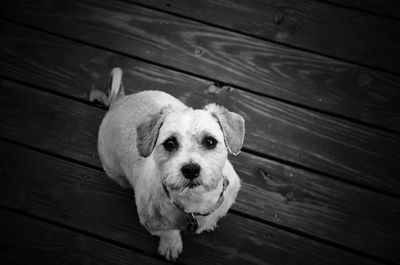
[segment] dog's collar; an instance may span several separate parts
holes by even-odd
[[[220,194],[219,198],[217,202],[211,210],[210,210],[205,213],[195,212],[186,212],[182,206],[182,205],[177,204],[174,202],[172,202],[177,208],[187,215],[198,216],[207,216],[211,214],[220,207],[224,200],[224,193],[229,184],[229,180],[224,176],[223,183],[223,188]],[[162,185],[164,190],[168,197],[169,199],[170,197],[170,195],[168,190],[164,182],[162,182]]]
[[[229,184],[229,180],[224,176],[223,177],[223,188],[221,192],[218,200],[216,204],[215,204],[213,208],[205,213],[195,212],[186,212],[182,206],[173,202],[174,206],[186,215],[187,219],[186,230],[186,232],[190,234],[196,231],[198,226],[197,219],[196,221],[196,216],[207,216],[211,214],[217,210],[220,207],[224,200],[224,193]],[[165,192],[168,198],[170,198],[170,194],[164,182],[162,182],[162,185]]]

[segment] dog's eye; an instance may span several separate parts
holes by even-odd
[[[178,143],[175,137],[172,137],[168,139],[163,143],[164,149],[170,152],[177,149],[178,147]]]
[[[217,144],[217,140],[212,137],[208,136],[210,137],[205,137],[203,140],[202,144],[205,148],[209,149],[213,149],[215,148]]]

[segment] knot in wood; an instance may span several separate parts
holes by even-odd
[[[274,17],[273,18],[273,23],[276,25],[280,25],[283,20],[285,16],[285,13],[283,9],[279,8],[276,13]]]

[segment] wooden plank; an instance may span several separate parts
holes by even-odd
[[[0,23],[0,30],[2,37],[0,41],[0,74],[69,95],[86,101],[91,88],[103,89],[108,82],[108,74],[113,66],[120,66],[127,70],[123,80],[128,93],[149,89],[159,89],[171,93],[192,107],[200,107],[210,102],[217,102],[243,115],[247,121],[245,147],[263,153],[327,173],[357,183],[396,194],[400,194],[399,163],[400,140],[398,136],[317,113],[292,106],[236,89],[208,89],[210,81],[194,77],[91,47],[22,28],[9,23]],[[98,134],[94,128],[87,140],[94,146],[95,141],[91,136]],[[88,154],[81,158],[97,163],[89,158],[94,154]],[[20,134],[18,128],[15,133]],[[399,114],[395,120],[400,119]],[[400,105],[396,102],[398,109]]]
[[[281,225],[355,249],[386,258],[397,260],[400,253],[397,248],[400,244],[400,232],[397,224],[400,219],[400,201],[381,195],[275,162],[244,153],[233,159],[234,165],[244,182],[242,190],[234,207],[237,211]],[[1,93],[4,102],[0,108],[0,117],[4,123],[0,127],[0,135],[8,139],[53,153],[58,153],[73,159],[97,166],[101,165],[96,156],[96,144],[95,135],[104,111],[76,102],[8,82],[3,82]]]
[[[341,5],[369,12],[385,16],[396,18],[400,18],[400,5],[399,1],[395,0],[361,0],[363,1],[355,0],[324,0],[324,1]]]
[[[48,1],[32,4],[28,1],[22,0],[17,3],[13,1],[2,1],[0,16],[69,37],[117,51],[194,74],[223,82],[274,97],[357,120],[400,131],[400,107],[398,103],[400,99],[400,77],[301,51],[208,26],[199,23],[143,8],[124,2],[87,0],[83,1]]]
[[[0,258],[1,264],[88,264],[169,264],[144,255],[137,252],[120,247],[114,245],[73,231],[17,214],[0,209],[0,247]]]
[[[4,158],[0,163],[8,169],[0,176],[0,201],[2,205],[24,211],[38,216],[112,239],[152,255],[156,252],[157,239],[147,234],[139,224],[131,190],[123,190],[106,177],[103,173],[9,144],[0,141],[0,149]],[[190,238],[184,238],[184,251],[178,261],[187,264],[337,264],[377,264],[372,261],[316,242],[233,214],[229,214],[221,222],[216,232],[197,235]]]
[[[389,70],[398,72],[400,68],[400,53],[398,48],[400,44],[400,21],[373,15],[313,0],[293,0],[289,1],[269,0],[244,1],[240,2],[232,0],[223,1],[209,0],[204,1],[154,0],[130,0],[131,2],[143,5],[216,25],[232,30],[308,50],[314,52],[339,58],[374,67],[379,67]],[[380,7],[386,3],[379,3]],[[345,1],[352,5],[351,1]],[[397,10],[400,5],[397,2]]]

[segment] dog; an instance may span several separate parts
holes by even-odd
[[[99,99],[110,108],[101,122],[98,137],[98,151],[104,170],[109,177],[123,187],[133,187],[140,223],[153,235],[160,237],[158,252],[168,260],[175,260],[183,249],[180,231],[200,233],[204,231],[213,231],[219,219],[224,216],[235,201],[241,185],[240,179],[228,159],[228,153],[235,155],[239,153],[243,145],[245,130],[245,122],[242,116],[215,104],[208,104],[202,109],[192,109],[171,95],[160,91],[144,91],[126,96],[122,83],[122,69],[114,68],[111,72],[111,79],[108,97],[97,91],[91,95],[91,100]]]

